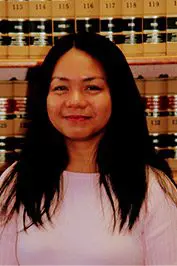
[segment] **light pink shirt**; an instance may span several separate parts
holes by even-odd
[[[100,195],[98,184],[99,174],[94,174],[76,173],[64,171],[64,199],[60,208],[54,217],[52,227],[48,222],[45,229],[39,229],[34,226],[30,227],[27,232],[20,232],[22,225],[21,216],[18,217],[18,221],[14,218],[5,229],[2,234],[0,240],[0,265],[32,265],[177,265],[177,209],[164,193],[156,180],[155,174],[151,171],[148,193],[147,204],[147,212],[144,204],[141,210],[140,217],[130,233],[125,227],[121,233],[117,230],[112,234],[112,210],[108,198],[103,188]]]

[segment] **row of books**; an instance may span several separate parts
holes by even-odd
[[[133,57],[142,56],[146,57],[151,56],[176,56],[177,46],[177,32],[168,34],[155,32],[144,34],[132,32],[119,34],[108,33],[102,34],[115,43],[118,44],[117,45],[127,57]],[[16,60],[25,59],[39,59],[43,60],[48,52],[56,42],[63,34],[30,33],[30,35],[22,33],[12,33],[5,35],[0,35],[0,59],[18,59]]]
[[[13,81],[0,81],[0,136],[4,137],[5,135],[6,137],[13,136],[23,136],[25,133],[28,126],[28,122],[29,122],[27,115],[26,107],[27,101],[27,90],[28,86],[27,81],[19,81],[15,80]]]
[[[160,17],[149,18],[145,19],[133,17],[125,18],[109,18],[100,20],[100,19],[93,18],[77,19],[78,20],[70,19],[59,19],[55,20],[45,19],[44,18],[27,20],[23,19],[18,19],[0,20],[0,58],[43,58],[58,39],[65,34],[81,31],[97,32],[105,36],[118,45],[122,50],[126,56],[171,55],[176,55],[177,45],[177,17],[168,19],[164,17],[158,18]],[[170,26],[167,28],[168,22]]]
[[[177,1],[171,0],[145,0],[143,1],[137,0],[52,0],[0,0],[0,58],[43,58],[58,38],[64,34],[81,31],[93,31],[104,35],[119,46],[127,56],[170,55],[176,54],[177,44]]]
[[[114,0],[55,0],[1,0],[1,14],[5,16],[14,17],[18,18],[17,14],[21,14],[22,18],[30,16],[31,17],[38,17],[42,15],[45,17],[50,16],[59,18],[60,17],[111,17],[130,16],[153,16],[151,15],[161,16],[176,15],[177,7],[177,2],[173,0]]]
[[[94,18],[90,17],[80,18],[62,18],[56,17],[51,18],[40,16],[42,17],[20,18],[11,17],[7,18],[0,18],[0,34],[15,33],[22,33],[26,34],[33,33],[44,33],[48,34],[57,33],[71,33],[79,31],[91,31],[101,33],[107,33],[112,32],[113,34],[132,31],[136,33],[146,33],[154,31],[168,33],[177,31],[177,27],[176,23],[177,19],[177,15],[174,17],[156,16],[140,17],[130,16],[115,18],[117,17]]]
[[[0,173],[9,165],[14,161],[18,159],[19,152],[21,151],[24,141],[24,137],[26,130],[28,127],[29,120],[28,119],[26,110],[27,96],[28,85],[27,81],[20,81],[15,79],[10,81],[4,80],[0,80]]]
[[[168,77],[165,73],[156,78],[147,78],[139,77],[135,79],[136,82],[144,102],[147,119],[148,126],[150,133],[166,134],[171,133],[177,133],[177,77]]]

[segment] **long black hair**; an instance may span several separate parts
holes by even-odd
[[[57,202],[55,207],[59,204],[61,192],[60,179],[62,172],[66,169],[69,159],[63,135],[53,127],[48,118],[46,104],[46,100],[53,71],[56,64],[60,57],[73,47],[74,47],[86,52],[101,63],[105,71],[108,85],[109,85],[112,103],[112,113],[106,129],[105,133],[98,146],[97,155],[96,159],[100,175],[100,186],[104,186],[112,205],[114,217],[114,227],[115,229],[117,213],[121,221],[119,230],[121,230],[128,219],[128,228],[131,230],[137,219],[147,191],[147,184],[146,167],[151,166],[162,171],[173,183],[172,174],[167,162],[161,158],[156,152],[154,148],[148,131],[144,105],[136,85],[130,68],[124,56],[118,47],[112,42],[101,35],[88,33],[76,33],[61,37],[51,49],[42,64],[36,70],[33,75],[29,75],[29,101],[28,110],[31,121],[29,128],[26,134],[24,146],[20,155],[19,159],[5,179],[0,189],[0,197],[4,197],[4,192],[10,187],[9,193],[6,195],[1,212],[1,217],[7,217],[6,221],[10,220],[14,212],[19,212],[21,205],[24,209],[24,228],[26,228],[25,221],[26,215],[30,218],[32,223],[39,227],[43,225],[43,215],[47,215],[49,221],[52,218],[51,209],[54,198],[57,197]],[[118,210],[116,207],[112,195],[114,195],[118,203]]]

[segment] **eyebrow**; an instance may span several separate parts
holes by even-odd
[[[100,79],[105,80],[105,78],[100,76],[95,76],[91,77],[87,77],[82,79],[82,81],[91,81],[95,79]],[[52,82],[54,79],[57,79],[61,81],[70,81],[71,79],[65,77],[53,76],[51,79]]]

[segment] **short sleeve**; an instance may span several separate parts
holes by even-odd
[[[177,265],[177,208],[175,204],[165,192],[164,192],[159,183],[154,172],[151,169],[149,172],[150,176],[149,181],[149,186],[147,200],[147,207],[146,216],[144,224],[143,237],[144,249],[145,265]],[[161,178],[165,178],[165,181],[168,185],[168,189],[174,193],[174,197],[177,197],[175,186],[169,181],[166,176],[161,175]]]

